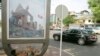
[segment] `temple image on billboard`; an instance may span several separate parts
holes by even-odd
[[[9,19],[9,38],[20,37],[18,38],[22,37],[26,37],[24,38],[31,37],[29,38],[40,37],[44,37],[44,29],[45,23],[42,21],[45,21],[45,19],[42,19],[44,15],[39,15],[39,11],[38,13],[34,13],[34,14],[31,12],[30,7],[32,10],[31,6],[25,6],[23,7],[20,3],[16,5],[18,6],[17,7],[11,10],[10,8],[11,11],[8,13],[10,14]],[[42,23],[37,22],[40,20]],[[42,14],[41,12],[40,14]]]

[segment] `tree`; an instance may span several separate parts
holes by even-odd
[[[94,17],[94,20],[98,23],[100,23],[100,0],[88,0],[89,6],[89,7],[93,13]]]
[[[69,26],[69,24],[71,24],[75,22],[74,15],[69,15],[63,19],[63,23],[65,26]]]

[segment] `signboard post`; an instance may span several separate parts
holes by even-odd
[[[2,3],[2,41],[4,49],[8,56],[14,56],[14,54],[12,53],[16,52],[12,49],[11,44],[18,44],[33,43],[42,43],[43,45],[41,49],[41,53],[38,55],[42,56],[46,51],[48,46],[49,36],[49,22],[48,24],[49,20],[50,16],[49,17],[50,13],[50,0],[3,0]]]
[[[68,11],[67,7],[63,5],[58,5],[60,6],[57,6],[55,13],[56,13],[57,19],[58,21],[56,22],[61,22],[57,25],[59,25],[61,30],[60,43],[60,56],[62,56],[62,35],[63,27],[63,23],[62,23],[64,18],[68,16]]]

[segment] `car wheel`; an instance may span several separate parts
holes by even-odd
[[[54,36],[54,40],[59,41],[60,40],[59,36]]]
[[[80,45],[84,45],[85,43],[84,39],[80,38],[78,41],[79,46]]]

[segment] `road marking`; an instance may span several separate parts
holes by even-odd
[[[74,54],[67,51],[65,51],[69,49],[64,49],[66,50],[61,50],[68,54],[72,56],[76,56]],[[51,47],[55,47],[53,48],[60,50],[58,49],[61,49],[53,46],[49,46]]]
[[[70,49],[64,49],[66,50],[62,50],[65,52],[71,55],[71,56],[75,56],[74,53],[72,53],[68,52],[72,50]]]

